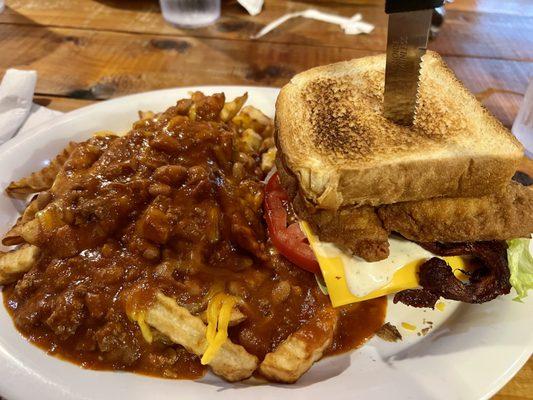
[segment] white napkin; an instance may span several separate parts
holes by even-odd
[[[253,16],[258,15],[261,11],[263,6],[264,0],[238,0],[239,3],[246,9],[249,14]]]
[[[35,128],[45,122],[58,116],[63,114],[62,112],[50,109],[36,104],[32,104],[28,117],[24,123],[20,128],[16,136],[18,137],[22,137],[29,133]]]
[[[33,128],[47,120],[61,114],[61,113],[32,103],[37,77],[36,71],[24,71],[13,69],[8,69],[5,74],[0,84],[0,145],[16,135],[20,136],[25,134]]]
[[[289,13],[282,16],[264,27],[256,34],[252,36],[253,40],[265,35],[290,19],[300,17],[312,19],[339,25],[343,29],[345,34],[351,35],[355,35],[363,33],[368,34],[372,32],[374,28],[374,25],[363,21],[360,13],[356,14],[349,18],[333,14],[323,12],[313,9],[310,9],[299,12]]]

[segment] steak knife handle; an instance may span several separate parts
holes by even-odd
[[[443,6],[444,0],[386,0],[385,11],[387,14],[403,12],[407,12],[421,10],[431,9]]]

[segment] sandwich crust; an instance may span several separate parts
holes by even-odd
[[[282,156],[278,153],[276,160],[277,169],[280,179],[288,194],[296,215],[310,224],[314,232],[319,236],[320,240],[334,243],[346,252],[360,257],[370,262],[386,259],[389,254],[388,232],[383,226],[375,207],[367,206],[356,207],[352,206],[336,210],[325,210],[317,209],[307,202],[298,189],[297,179],[286,170]]]
[[[459,81],[437,53],[427,52],[423,60],[416,117],[412,127],[397,126],[382,115],[385,55],[362,58],[315,68],[297,75],[281,91],[276,104],[276,138],[278,146],[284,156],[284,164],[298,179],[300,190],[309,202],[320,208],[334,210],[346,205],[377,205],[439,197],[477,197],[503,190],[517,168],[523,153],[522,145],[475,98]]]

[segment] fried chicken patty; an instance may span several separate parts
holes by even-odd
[[[278,153],[276,164],[279,176],[292,202],[293,209],[298,217],[308,222],[322,241],[333,242],[347,252],[360,257],[370,262],[386,259],[389,254],[388,232],[384,228],[376,212],[376,208],[370,206],[354,207],[347,207],[337,210],[329,210],[315,209],[307,204],[298,190],[298,183],[296,178],[288,172],[283,163],[282,158]]]
[[[400,203],[382,206],[378,208],[378,214],[386,230],[396,232],[410,240],[420,242],[452,242],[500,240],[529,236],[533,230],[533,188],[524,186],[514,182],[510,182],[503,192],[477,198],[442,198]]]
[[[388,235],[392,232],[399,233],[407,239],[418,242],[466,242],[502,240],[528,236],[533,232],[533,188],[511,181],[503,191],[478,198],[435,198],[424,200],[398,203],[376,207],[368,206],[349,206],[334,210],[318,209],[306,201],[298,189],[298,180],[285,167],[282,156],[278,153],[276,164],[280,178],[292,201],[293,208],[298,217],[308,222],[322,241],[333,242],[345,251],[371,262],[386,259],[389,255]]]

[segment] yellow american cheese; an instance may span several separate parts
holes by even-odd
[[[334,307],[341,306],[347,304],[371,299],[398,292],[403,290],[416,288],[419,286],[418,279],[418,269],[427,259],[413,260],[396,271],[389,283],[379,289],[374,291],[363,297],[358,297],[352,294],[349,289],[346,280],[344,264],[340,257],[326,257],[316,250],[319,241],[306,222],[301,221],[300,224],[316,256],[329,293],[330,299]],[[464,260],[460,257],[443,257],[446,261],[454,270],[456,276],[460,275],[460,269],[465,269],[465,265]]]
[[[128,314],[130,320],[135,321],[138,325],[140,329],[141,333],[143,337],[148,343],[152,343],[153,339],[152,331],[148,325],[145,321],[145,312],[143,311],[136,311]]]

